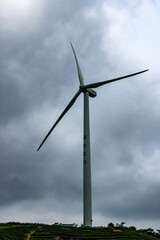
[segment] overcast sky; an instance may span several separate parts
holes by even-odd
[[[79,88],[79,84],[74,57],[69,41],[73,42],[86,84],[129,74],[149,68],[149,72],[98,88],[96,98],[90,98],[91,149],[92,163],[93,209],[93,225],[99,225],[106,226],[109,222],[118,223],[124,221],[129,226],[133,225],[139,228],[149,228],[160,229],[160,95],[160,69],[159,65],[160,51],[160,2],[156,0],[82,0],[0,0],[0,222],[14,221],[50,223],[58,222],[83,224],[82,209],[82,192],[83,170],[82,166],[83,106],[83,94],[79,97],[74,105],[61,121],[39,152],[35,151],[50,128]]]

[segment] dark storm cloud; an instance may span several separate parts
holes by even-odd
[[[127,175],[127,181],[123,180],[123,181],[120,180],[114,183],[112,183],[106,184],[106,190],[108,194],[108,198],[102,198],[103,200],[99,199],[99,203],[100,205],[99,210],[101,211],[102,215],[108,215],[111,217],[119,218],[120,217],[123,219],[135,219],[133,220],[141,219],[141,220],[145,219],[149,219],[152,221],[159,219],[160,215],[158,210],[156,209],[159,209],[159,188],[158,184],[139,181],[138,182],[138,177],[136,182],[135,182],[131,176],[130,181],[133,183],[128,184],[129,177]],[[131,174],[136,175],[134,172]],[[105,194],[105,189],[104,192]]]
[[[1,192],[0,205],[7,205],[18,201],[34,199],[40,199],[47,194],[53,195],[54,199],[61,200],[61,202],[64,198],[64,191],[66,194],[65,201],[76,198],[77,201],[81,192],[81,185],[78,181],[78,178],[81,178],[81,172],[78,174],[71,173],[70,170],[76,163],[71,166],[70,157],[73,157],[69,153],[64,156],[61,153],[61,158],[66,160],[64,161],[60,159],[59,160],[60,150],[56,149],[55,148],[53,156],[49,155],[50,152],[46,154],[42,153],[39,156],[36,152],[36,150],[31,148],[32,144],[29,146],[32,150],[31,152],[25,150],[18,147],[15,143],[15,147],[10,149],[10,147],[5,145],[1,150],[1,167],[0,171],[1,179]],[[32,160],[34,155],[34,161]]]
[[[150,1],[144,1],[140,4],[136,0],[133,5],[127,1],[93,1],[44,1],[42,6],[36,1],[28,18],[21,16],[21,21],[8,21],[2,17],[0,31],[0,72],[1,76],[0,85],[0,109],[1,113],[0,122],[0,206],[7,209],[17,204],[21,206],[28,201],[28,212],[34,212],[31,206],[35,201],[41,212],[41,205],[51,207],[56,214],[54,220],[59,217],[58,213],[63,209],[61,221],[71,214],[81,216],[82,200],[82,136],[83,102],[81,96],[70,110],[38,154],[36,150],[44,136],[78,89],[78,82],[75,62],[69,41],[73,42],[85,79],[86,83],[100,81],[141,70],[147,67],[152,67],[152,72],[113,84],[97,90],[97,99],[90,99],[91,127],[91,140],[93,180],[93,207],[96,213],[104,217],[108,216],[112,219],[124,218],[125,222],[130,219],[160,219],[159,213],[155,211],[159,206],[159,179],[158,175],[159,167],[159,114],[157,110],[160,102],[159,93],[158,70],[153,72],[156,68],[159,49],[155,51],[154,47],[157,43],[149,44],[154,39],[158,39],[156,31],[149,38],[145,30],[144,25],[150,26],[146,17],[147,13],[158,18]],[[44,218],[44,212],[40,217],[36,211],[42,223]],[[72,208],[69,201],[73,202]]]

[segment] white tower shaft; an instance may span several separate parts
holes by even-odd
[[[83,155],[83,206],[84,226],[92,226],[92,202],[91,183],[91,167],[90,148],[90,134],[89,115],[89,94],[86,90],[86,92],[84,92],[84,136]]]

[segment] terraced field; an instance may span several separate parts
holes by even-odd
[[[124,229],[124,230],[113,229],[105,227],[94,227],[92,228],[88,227],[70,228],[60,227],[46,226],[41,229],[38,230],[32,235],[31,240],[45,240],[43,239],[50,240],[56,239],[59,240],[82,240],[80,239],[87,240],[106,240],[104,239],[113,240],[119,240],[117,239],[124,240],[137,240],[141,239],[146,240],[151,240],[159,239],[154,237],[143,234],[137,231],[129,230]]]
[[[119,227],[121,228],[115,227],[69,227],[57,225],[29,224],[11,223],[9,224],[0,224],[0,240],[82,240],[80,239],[87,240],[106,240],[104,239],[113,240],[141,240],[139,239],[146,240],[156,240],[160,239],[160,235],[158,234],[154,236],[155,237],[145,233],[141,233],[144,231],[133,229],[135,228]]]

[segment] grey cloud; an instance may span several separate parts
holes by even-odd
[[[125,182],[123,183],[119,182],[118,187],[119,185],[118,189],[113,187],[112,186],[112,191],[109,191],[110,195],[106,198],[103,199],[106,201],[101,201],[101,205],[104,208],[100,207],[99,210],[101,211],[102,215],[110,215],[110,217],[118,218],[120,216],[124,219],[131,219],[138,220],[149,219],[153,221],[157,219],[159,219],[159,212],[156,210],[159,209],[159,201],[156,200],[159,198],[159,187],[154,184],[148,184],[147,188],[145,183],[143,183],[139,181],[135,183],[135,186],[130,186],[126,188],[127,183]]]

